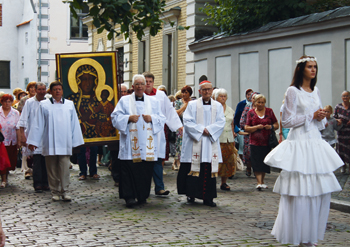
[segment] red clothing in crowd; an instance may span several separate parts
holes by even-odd
[[[253,126],[261,124],[265,126],[266,125],[271,125],[277,121],[272,109],[266,107],[265,110],[265,116],[261,119],[257,114],[254,109],[252,109],[248,112],[247,117],[246,125],[251,126]],[[251,145],[258,146],[268,146],[269,135],[270,135],[271,130],[269,129],[258,129],[258,130],[250,134],[250,140],[249,144]]]

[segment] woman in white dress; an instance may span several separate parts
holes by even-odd
[[[332,172],[344,164],[331,146],[321,138],[320,130],[324,128],[326,123],[325,114],[322,108],[319,89],[315,86],[317,79],[317,65],[316,58],[308,56],[303,56],[296,62],[297,64],[291,86],[287,90],[282,115],[282,124],[284,128],[291,128],[286,141],[280,144],[267,155],[264,161],[268,165],[282,169],[274,187],[274,192],[281,194],[278,214],[272,232],[276,239],[283,244],[291,244],[305,246],[316,246],[319,239],[323,240],[330,207],[331,192],[340,191],[341,187]]]

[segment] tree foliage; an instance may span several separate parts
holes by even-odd
[[[112,39],[114,36],[118,36],[124,34],[125,39],[130,38],[130,32],[134,31],[138,39],[141,40],[144,34],[144,30],[149,29],[150,35],[155,36],[162,28],[162,21],[160,20],[160,16],[164,10],[165,4],[165,0],[86,0],[66,0],[65,2],[71,2],[70,8],[74,17],[77,17],[76,9],[82,9],[88,5],[90,7],[88,15],[93,18],[93,25],[97,28],[98,34],[106,30],[109,32],[108,39]],[[120,31],[115,31],[115,25],[120,24]]]
[[[309,14],[328,10],[350,4],[350,0],[316,0],[312,1],[300,0],[290,0],[286,1],[276,0],[215,0],[215,5],[208,3],[200,10],[207,15],[207,18],[203,19],[207,24],[217,26],[220,32],[226,32],[229,34],[239,33],[249,31],[264,25],[270,22],[274,22]]]

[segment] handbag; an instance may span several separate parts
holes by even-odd
[[[0,133],[0,142],[3,142],[4,140],[5,139],[3,134],[2,133],[1,131]]]
[[[276,136],[276,133],[275,133],[273,125],[272,124],[271,132],[269,136],[268,145],[271,149],[275,148],[279,143]]]

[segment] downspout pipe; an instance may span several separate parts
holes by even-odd
[[[37,72],[38,82],[41,82],[41,46],[42,24],[41,19],[42,21],[42,16],[41,12],[42,8],[41,4],[41,0],[39,0],[39,28],[38,47],[38,70]]]

